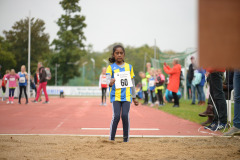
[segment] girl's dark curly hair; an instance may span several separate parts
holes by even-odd
[[[125,55],[125,50],[123,46],[121,45],[117,45],[113,47],[113,50],[111,55],[113,56],[109,58],[109,62],[112,63],[116,62],[115,61],[114,55],[113,57],[115,51],[116,51],[117,48],[121,48],[123,51]]]

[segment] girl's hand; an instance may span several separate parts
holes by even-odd
[[[112,87],[115,82],[115,78],[112,78],[110,81],[110,82],[109,86]]]
[[[139,103],[137,99],[135,98],[133,98],[133,103],[134,101],[135,106],[138,106]]]

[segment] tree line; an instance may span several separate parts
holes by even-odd
[[[108,58],[111,56],[112,48],[116,43],[111,44],[102,52],[94,52],[91,45],[85,45],[86,38],[83,29],[87,27],[85,20],[85,16],[81,15],[81,8],[78,4],[79,0],[63,0],[59,3],[64,10],[66,12],[58,19],[57,24],[59,26],[59,30],[57,33],[57,38],[50,43],[49,40],[49,35],[45,30],[45,22],[38,18],[31,18],[30,22],[31,24],[31,74],[33,75],[36,71],[38,62],[42,62],[44,66],[50,67],[52,74],[52,78],[48,84],[55,85],[55,70],[57,65],[57,71],[58,85],[82,85],[83,63],[87,62],[85,69],[86,74],[84,75],[85,85],[96,85],[98,81],[98,78],[101,72],[101,68],[107,66]],[[28,65],[28,27],[29,19],[28,17],[14,23],[11,29],[3,31],[4,36],[0,36],[0,63],[2,66],[2,73],[7,69],[14,69],[19,72],[21,65]],[[138,75],[138,72],[144,70],[144,60],[150,62],[154,55],[154,50],[153,46],[144,45],[139,47],[126,46],[122,45],[125,47],[126,55],[125,61],[133,65],[134,66],[135,74]],[[95,61],[95,70],[91,61],[91,60],[92,57]],[[138,76],[136,76],[136,81],[140,80]],[[157,48],[157,54],[161,51]]]

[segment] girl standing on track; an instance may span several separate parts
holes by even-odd
[[[25,65],[22,65],[21,68],[21,72],[18,73],[19,77],[20,77],[19,80],[19,87],[20,91],[19,98],[19,102],[17,103],[21,104],[21,100],[22,90],[24,90],[25,97],[26,99],[26,103],[24,104],[28,104],[28,97],[26,92],[26,88],[27,84],[28,76],[27,74]]]
[[[2,83],[2,101],[5,101],[5,97],[4,96],[6,91],[6,87],[7,83],[5,82],[7,82],[7,78],[5,77],[11,72],[8,70],[6,70],[6,74],[3,76]]]
[[[124,62],[125,53],[125,49],[121,45],[117,45],[113,47],[112,57],[108,59],[112,64],[108,66],[107,71],[107,79],[109,83],[110,91],[110,100],[112,104],[113,114],[113,115],[110,127],[110,140],[115,140],[115,137],[117,129],[118,124],[121,116],[123,124],[123,140],[124,142],[128,142],[129,138],[129,132],[130,126],[129,115],[130,105],[132,101],[133,99],[133,101],[136,106],[138,105],[138,101],[136,99],[135,84],[134,77],[135,77],[132,65],[128,64],[129,63]]]
[[[13,69],[11,69],[10,75],[9,73],[6,77],[7,80],[9,80],[9,101],[6,103],[9,104],[9,103],[13,104],[14,94],[15,89],[17,86],[17,82],[19,78],[19,75],[15,73],[15,70]]]
[[[99,78],[99,88],[102,90],[102,103],[99,105],[103,106],[102,105],[106,106],[106,95],[108,85],[107,84],[106,71],[106,67],[103,67],[102,70],[102,72]],[[104,101],[105,99],[105,102],[103,102]]]
[[[48,76],[47,75],[45,68],[42,66],[39,68],[39,76],[40,80],[39,82],[39,86],[37,90],[37,95],[35,99],[36,100],[34,100],[31,102],[37,103],[38,101],[38,99],[40,95],[41,90],[43,90],[45,97],[46,101],[45,99],[45,103],[44,101],[43,104],[48,104],[49,102],[47,91],[46,89]]]
[[[163,106],[164,105],[163,101],[164,103],[163,99],[163,95],[162,90],[163,92],[164,87],[163,85],[165,81],[165,77],[162,73],[162,70],[160,69],[157,70],[156,81],[156,89],[158,97],[159,102],[159,106]]]

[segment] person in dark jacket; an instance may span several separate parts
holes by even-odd
[[[43,66],[39,68],[39,80],[40,78],[39,82],[39,86],[37,90],[37,96],[33,102],[36,103],[38,102],[38,99],[40,95],[40,90],[41,92],[42,88],[45,96],[45,100],[46,98],[45,102],[42,103],[46,104],[49,103],[48,96],[46,89],[47,83],[47,74],[44,67]]]
[[[195,97],[196,87],[192,85],[192,81],[194,77],[195,63],[195,59],[192,55],[191,60],[191,65],[190,63],[188,72],[187,77],[189,84],[191,84],[191,91],[192,103],[194,106],[195,102]]]

